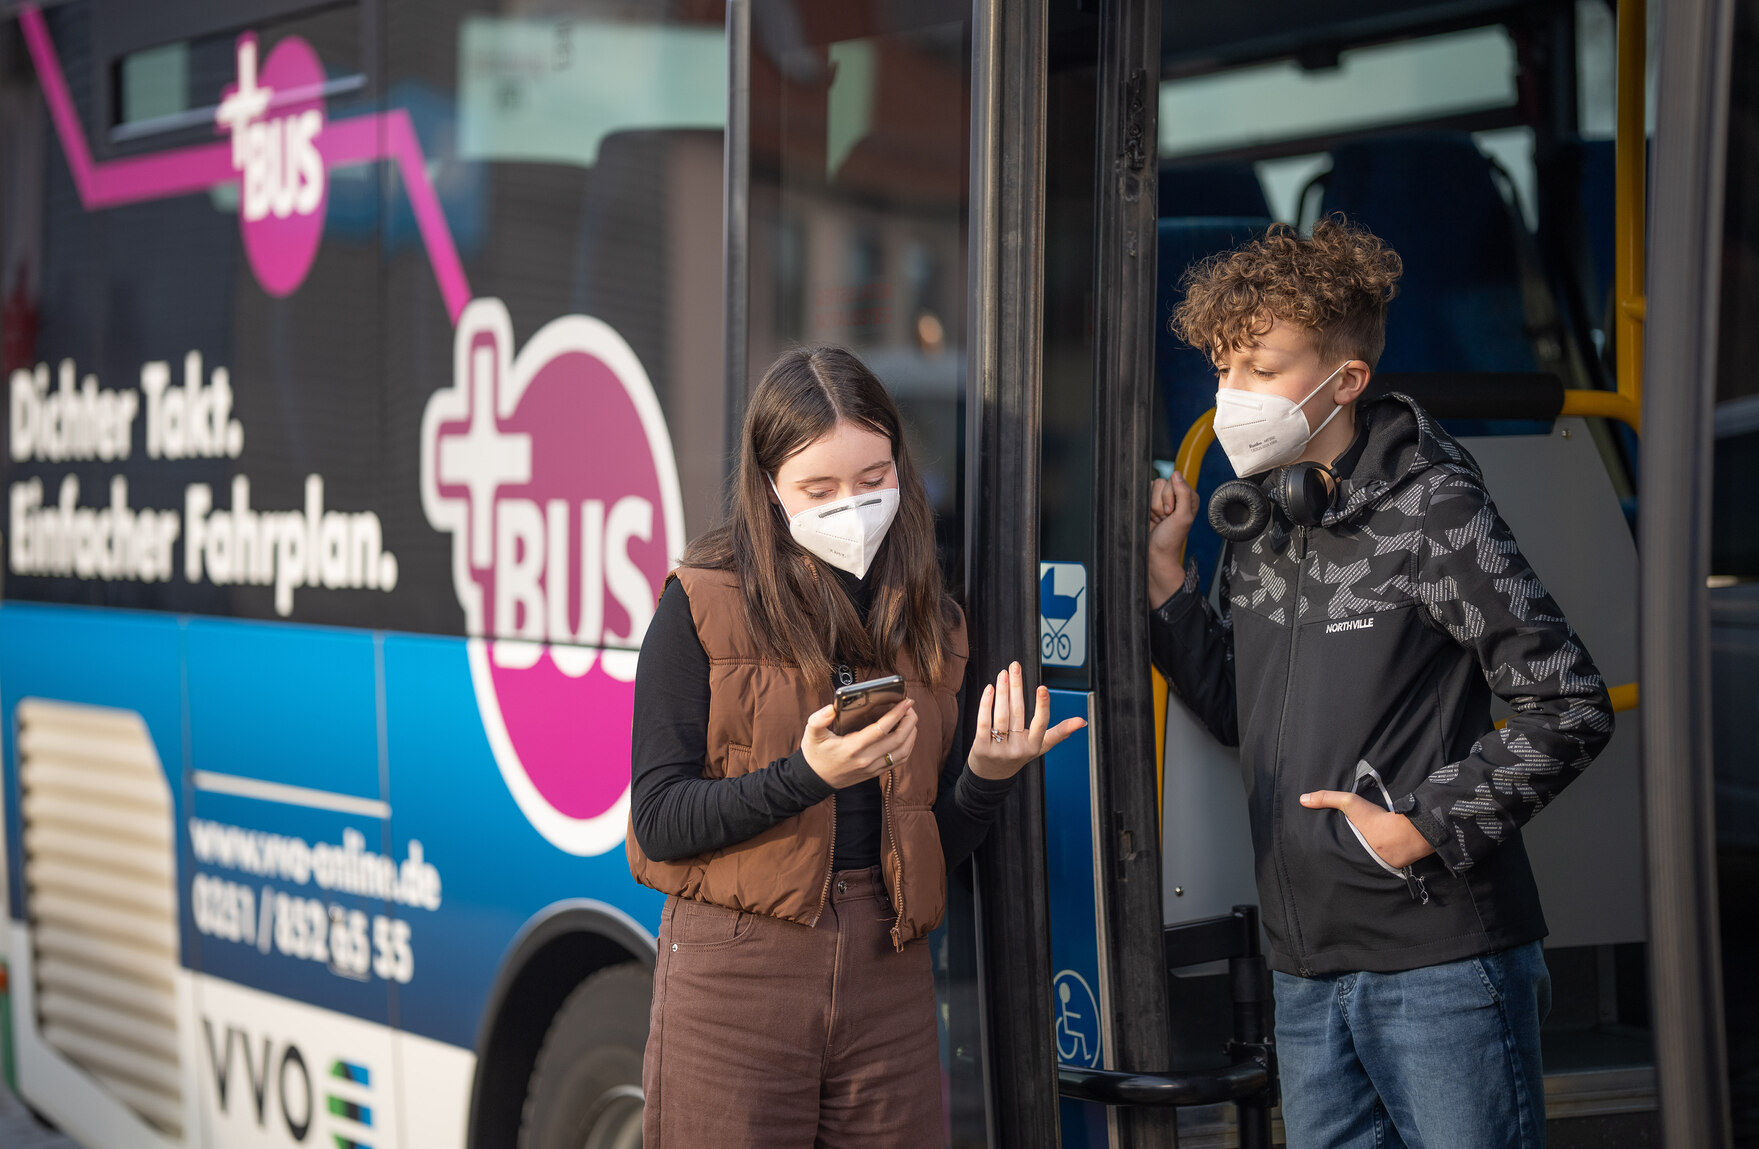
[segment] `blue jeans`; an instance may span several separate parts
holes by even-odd
[[[1287,1149],[1543,1149],[1544,1115],[1539,1026],[1550,1007],[1550,980],[1539,942],[1496,953],[1392,974],[1360,972],[1307,978],[1274,972],[1275,1030]]]

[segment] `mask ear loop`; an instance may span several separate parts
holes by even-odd
[[[792,521],[793,517],[788,510],[773,476],[765,471],[765,477],[770,486],[776,499],[777,505],[785,520]]]
[[[1355,360],[1345,361],[1327,377],[1296,406],[1303,409],[1305,404]],[[1309,441],[1313,437],[1318,435],[1342,409],[1342,405],[1334,403],[1334,409],[1309,436]],[[1326,471],[1331,472],[1329,466]]]

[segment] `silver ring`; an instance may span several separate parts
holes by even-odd
[[[886,753],[884,756],[885,762],[888,768],[894,767],[895,765],[892,753]]]
[[[992,742],[999,744],[1005,742],[1009,732],[1003,731],[992,731]]]

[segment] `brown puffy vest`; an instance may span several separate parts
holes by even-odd
[[[810,680],[799,668],[762,659],[747,626],[741,590],[733,572],[684,568],[673,573],[686,591],[698,635],[710,665],[710,701],[704,778],[735,777],[795,753],[809,715],[832,701],[830,683]],[[882,775],[882,875],[897,916],[891,932],[896,947],[925,936],[939,924],[945,908],[945,866],[933,809],[941,768],[957,734],[957,692],[968,656],[962,615],[950,638],[940,685],[924,683],[903,651],[897,668],[915,705],[919,726],[912,757]],[[689,859],[661,863],[645,857],[630,826],[625,847],[634,879],[661,892],[815,926],[826,903],[831,881],[836,812],[834,796],[744,842]]]

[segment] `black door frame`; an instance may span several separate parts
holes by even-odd
[[[1090,578],[1094,681],[1093,761],[1101,1008],[1108,1064],[1114,1070],[1165,1074],[1171,1067],[1170,1005],[1165,975],[1160,824],[1146,582],[1150,466],[1157,312],[1158,122],[1162,5],[1156,0],[1102,0],[1100,6],[1094,299],[1095,570]],[[1157,1106],[1113,1106],[1107,1111],[1113,1149],[1176,1145],[1176,1109]]]
[[[1042,351],[1047,0],[975,0],[973,12],[972,57],[968,372],[966,399],[966,600],[971,610],[971,664],[986,670],[1018,658],[1026,670],[1028,691],[1037,688],[1037,599]],[[1048,911],[1043,764],[1035,763],[1022,772],[975,862],[982,1051],[989,1144],[1014,1149],[1054,1149],[1060,1142]],[[967,714],[965,736],[969,738],[974,716]]]

